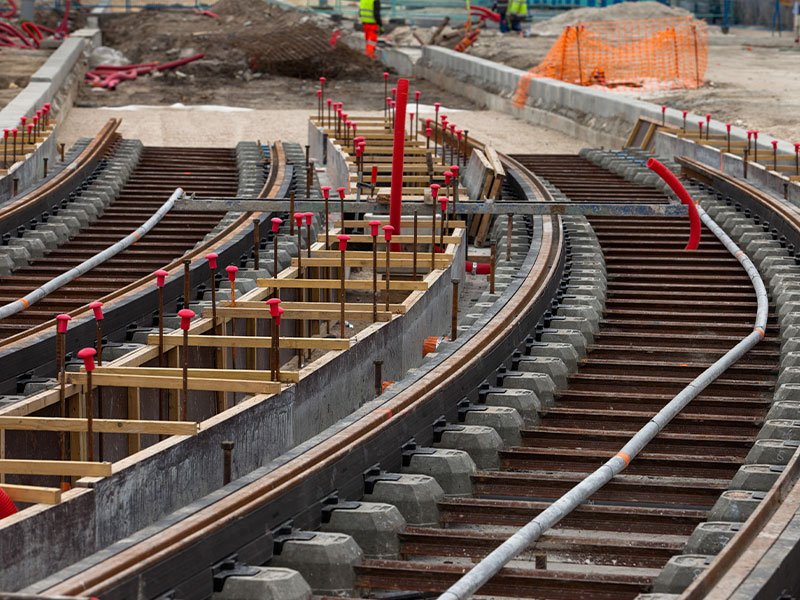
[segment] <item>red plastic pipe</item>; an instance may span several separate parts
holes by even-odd
[[[55,33],[64,35],[68,34],[69,28],[68,21],[71,5],[71,0],[67,0],[65,7],[64,16],[61,22],[57,28]]]
[[[696,250],[699,244],[701,231],[701,221],[695,203],[679,180],[660,162],[654,158],[650,158],[645,165],[662,178],[678,196],[683,204],[687,204],[690,222],[690,238],[684,250]]]
[[[181,66],[188,63],[204,58],[204,53],[200,53],[193,56],[162,64],[155,68],[160,71]]]
[[[14,0],[7,0],[8,4],[10,5],[10,9],[5,12],[0,12],[0,18],[10,19],[14,17],[17,11],[17,6]]]
[[[390,198],[390,221],[395,233],[399,235],[401,231],[402,197],[403,175],[406,109],[409,85],[408,79],[399,79],[397,83],[397,102],[392,160],[392,168]],[[390,250],[395,251],[400,250],[400,244],[394,244]]]
[[[159,64],[156,61],[151,63],[146,63],[131,65],[123,65],[119,66],[111,65],[99,65],[94,68],[94,71],[126,71],[132,69],[137,69],[151,67],[155,67]]]

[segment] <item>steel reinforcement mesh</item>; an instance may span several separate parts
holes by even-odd
[[[699,88],[702,84],[707,65],[708,45],[708,31],[705,23],[690,17],[629,21],[596,22],[567,26],[541,63],[526,73],[520,80],[514,99],[514,106],[522,107],[527,99],[531,78],[546,77],[584,86],[596,86],[609,89],[632,88],[649,91],[684,88]]]

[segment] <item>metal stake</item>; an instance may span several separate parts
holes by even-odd
[[[452,286],[452,297],[451,320],[451,341],[455,341],[457,339],[458,319],[458,292],[460,280],[456,278],[451,280]]]

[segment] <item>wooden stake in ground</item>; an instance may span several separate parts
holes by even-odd
[[[279,346],[278,337],[279,333],[278,326],[281,300],[277,298],[272,298],[266,301],[272,317],[271,322],[271,342],[270,363],[271,379],[278,382],[279,364]]]
[[[391,279],[390,272],[390,242],[395,228],[391,225],[387,225],[382,228],[384,232],[386,247],[386,275],[385,273],[386,281],[385,310],[389,311],[390,291],[390,283]]]
[[[191,320],[195,315],[194,311],[185,308],[178,312],[178,315],[181,319],[180,327],[183,331],[182,362],[182,380],[183,384],[181,402],[181,413],[179,420],[188,420],[188,351],[188,331],[190,327]]]
[[[373,240],[373,322],[377,322],[377,238],[381,222],[373,220],[369,223]]]
[[[93,463],[94,459],[93,418],[93,403],[92,372],[95,368],[94,356],[97,354],[95,348],[84,348],[78,352],[78,357],[83,360],[86,371],[87,380],[85,394],[85,401],[87,420],[87,437],[88,461]]]

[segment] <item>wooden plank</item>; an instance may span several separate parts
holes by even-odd
[[[260,287],[265,287],[287,289],[340,289],[340,281],[333,279],[291,279],[259,278],[256,283]],[[392,279],[390,283],[390,291],[424,291],[428,289],[428,281],[407,281]],[[368,280],[345,280],[345,286],[347,290],[372,290],[372,282]],[[378,278],[378,284],[385,290],[385,282]]]
[[[283,302],[279,305],[286,310],[340,310],[340,304],[336,302]],[[372,309],[372,303],[346,302],[345,307],[346,312],[353,311],[366,311]],[[253,308],[261,308],[265,307],[265,301],[237,301],[236,307]],[[396,314],[406,314],[406,306],[402,304],[389,304],[389,312]],[[218,305],[228,307],[232,306],[231,301],[222,301]],[[379,301],[377,305],[385,310],[385,304]],[[281,347],[284,347],[283,340],[285,339],[281,337]],[[307,338],[293,338],[296,339],[309,339]],[[377,291],[381,291],[380,285]]]
[[[339,267],[341,263],[339,257],[314,257],[310,258],[304,257],[302,261],[303,268],[314,267]],[[351,267],[372,268],[372,258],[370,252],[370,256],[361,258],[347,256],[345,259],[345,267]],[[393,255],[390,259],[390,268],[412,268],[414,264],[413,258],[395,258]],[[429,269],[431,264],[431,257],[425,253],[419,253],[416,264],[418,269]],[[445,268],[449,266],[452,261],[444,258],[449,255],[440,253],[436,255],[435,268]],[[299,265],[297,258],[292,258],[292,267],[298,267]],[[380,259],[378,263],[385,267],[385,258],[381,264]]]
[[[213,369],[187,368],[189,378],[251,381],[270,381],[269,371],[238,369]],[[171,367],[115,366],[113,367],[98,367],[93,373],[97,375],[134,375],[178,377],[182,378],[183,367]],[[299,372],[282,370],[282,380],[292,383],[299,381]]]
[[[349,243],[372,243],[374,238],[369,234],[348,234],[350,237]],[[413,244],[413,234],[392,235],[392,243],[409,244]],[[459,236],[449,235],[445,235],[443,241],[447,244],[453,244],[460,243],[463,239]],[[325,239],[325,233],[318,234],[318,242],[324,243]],[[378,237],[378,244],[385,244],[382,233]],[[418,234],[418,244],[422,244],[426,241]],[[337,242],[335,236],[330,238],[331,243]],[[430,230],[430,226],[426,229]]]
[[[287,310],[282,314],[282,319],[328,320],[338,320],[340,316],[340,310]],[[218,307],[217,316],[245,318],[271,319],[270,310],[266,308]],[[344,318],[357,321],[372,321],[372,309],[368,311],[346,311]],[[378,310],[378,322],[391,321],[392,313]],[[211,307],[204,310],[203,317],[211,317]]]
[[[317,250],[312,250],[312,258],[317,257],[340,259],[340,250],[336,249],[319,249]],[[346,250],[346,258],[368,259],[371,261],[374,253],[370,250],[364,251]],[[392,259],[413,259],[413,252],[399,251],[394,251],[389,254]],[[417,261],[417,265],[430,265],[430,256],[429,252],[418,252]],[[449,264],[452,260],[452,254],[441,253],[436,255],[436,263],[442,263]],[[378,265],[385,265],[386,255],[386,251],[380,250],[375,253],[378,261]],[[303,264],[308,260],[306,256],[303,256]]]
[[[345,220],[345,227],[350,228],[370,228],[369,222],[373,220],[379,221],[383,224],[389,224],[389,217],[384,215],[377,215],[372,218],[365,220]],[[425,229],[430,230],[432,223],[429,215],[431,210],[429,206],[427,206],[428,215],[420,215],[418,219],[418,229]],[[466,228],[466,222],[462,220],[450,220],[448,224],[449,229]],[[413,217],[405,217],[401,219],[401,227],[413,227]],[[436,230],[438,231],[442,228],[442,224],[437,215]],[[336,220],[333,225],[339,229],[342,225],[341,220]]]
[[[481,200],[483,197],[483,191],[486,186],[486,178],[492,179],[493,175],[491,165],[486,157],[481,150],[475,149],[472,153],[466,170],[464,174],[464,181],[467,191],[467,195],[470,200]]]
[[[188,335],[188,345],[197,347],[248,348],[271,348],[271,337],[263,336],[227,336],[205,335]],[[351,344],[350,339],[281,337],[280,342],[281,348],[302,349],[340,350],[347,350]],[[183,345],[182,335],[164,335],[164,347],[178,347]],[[148,344],[158,345],[158,334],[153,334],[148,337]]]
[[[281,386],[279,382],[202,378],[188,378],[188,390],[205,391],[218,391],[237,392],[253,394],[276,394],[281,392]],[[182,377],[130,375],[108,374],[93,375],[93,384],[111,387],[139,387],[149,389],[181,390],[183,386]],[[86,379],[85,373],[71,373],[67,375],[71,382],[85,385]],[[171,409],[171,419],[176,420],[176,416]]]
[[[98,433],[143,434],[176,435],[196,435],[200,429],[200,424],[195,422],[110,419],[93,419],[93,430]],[[76,418],[44,417],[6,417],[0,416],[0,428],[11,430],[85,432],[88,424],[86,419]]]
[[[475,239],[475,243],[477,247],[483,247],[486,237],[491,219],[491,215],[481,215],[480,221],[480,225]]]
[[[128,388],[127,392],[128,400],[128,419],[133,420],[139,420],[141,417],[141,394],[139,388]],[[139,435],[131,435],[128,439],[128,448],[129,454],[133,454],[137,452],[141,449],[141,439]]]
[[[108,462],[98,462],[47,460],[4,459],[0,459],[0,471],[7,474],[28,475],[44,475],[86,477],[106,477],[112,475],[112,464]]]
[[[505,177],[506,174],[499,157],[496,151],[492,147],[487,145],[484,149],[485,155],[489,162],[496,176]]]
[[[4,491],[13,502],[25,503],[58,504],[61,502],[61,490],[57,488],[9,484],[0,484],[0,488]]]

